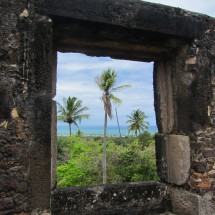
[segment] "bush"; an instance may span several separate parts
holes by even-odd
[[[102,146],[96,143],[92,142],[87,144],[82,142],[80,142],[80,139],[76,137],[71,137],[72,148],[70,156],[70,160],[66,163],[58,166],[58,186],[75,186],[88,185],[97,184],[101,182],[101,170],[102,150]]]
[[[143,150],[144,147],[148,147],[149,146],[152,141],[153,143],[153,135],[151,135],[148,131],[144,131],[144,132],[138,135],[138,141],[141,146],[142,150]]]
[[[102,164],[103,146],[102,137],[86,137],[82,136],[63,137],[59,137],[57,142],[60,154],[58,156],[59,161],[58,172],[58,186],[78,186],[102,184]],[[119,139],[115,137],[108,138],[107,145],[107,183],[113,184],[114,183],[143,181],[150,180],[157,180],[155,155],[154,142],[152,136],[148,133],[144,133],[136,138],[132,137],[126,137],[122,140],[127,144],[122,146],[118,142]],[[143,142],[144,139],[147,142]]]
[[[65,163],[70,159],[71,145],[71,138],[69,137],[68,137],[61,136],[57,137],[57,157],[58,165],[61,164]]]
[[[140,146],[138,144],[138,140],[131,145],[124,151],[119,154],[119,158],[118,173],[120,174],[122,182],[134,182],[141,181],[156,180],[158,179],[156,171],[156,164],[154,148],[154,144],[152,142],[150,146],[146,147],[142,150],[140,150]]]

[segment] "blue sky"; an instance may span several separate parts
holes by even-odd
[[[115,94],[122,100],[122,104],[117,107],[120,123],[122,125],[126,125],[127,116],[135,109],[142,109],[148,117],[147,121],[153,126],[156,124],[153,101],[154,103],[153,92],[153,62],[149,63],[120,60],[115,60],[108,57],[89,57],[83,54],[77,53],[68,53],[66,54],[58,53],[58,66],[57,70],[58,74],[57,81],[57,93],[55,100],[61,103],[63,97],[75,96],[83,101],[83,105],[89,107],[90,120],[82,120],[82,125],[104,125],[104,112],[103,105],[100,99],[102,93],[95,84],[95,77],[101,74],[102,71],[108,68],[114,69],[118,74],[118,85],[127,84],[132,85],[132,88],[127,89]],[[205,1],[199,0],[155,0],[150,2],[159,3],[182,8],[193,11],[206,14],[215,17],[215,0],[209,0]],[[108,125],[116,125],[116,120],[114,116],[113,119],[108,121]]]

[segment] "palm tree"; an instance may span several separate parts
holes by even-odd
[[[103,93],[102,94],[101,100],[103,101],[105,113],[104,128],[104,138],[103,157],[103,184],[106,184],[106,177],[107,179],[106,172],[106,144],[107,124],[107,116],[109,116],[109,118],[112,118],[112,111],[111,104],[112,100],[115,104],[120,104],[122,101],[118,98],[113,95],[113,93],[119,90],[121,90],[125,88],[130,87],[130,85],[126,85],[116,86],[117,77],[117,73],[109,68],[107,70],[103,71],[101,75],[96,77],[96,83],[99,88]]]
[[[59,108],[58,113],[60,113],[60,115],[58,115],[58,120],[64,121],[65,122],[69,124],[69,127],[70,137],[72,133],[71,130],[71,125],[74,124],[78,127],[77,122],[75,121],[79,120],[79,124],[80,123],[82,119],[87,119],[89,118],[89,114],[83,114],[84,110],[85,111],[89,109],[86,107],[82,107],[82,101],[77,99],[76,97],[72,97],[65,98],[64,96],[63,101],[63,105],[62,105],[59,103],[57,103]]]
[[[135,110],[133,110],[132,114],[131,112],[131,116],[126,116],[130,119],[125,123],[130,123],[129,127],[128,125],[128,130],[130,134],[130,131],[134,131],[135,132],[135,136],[137,136],[137,132],[139,132],[140,134],[141,131],[148,130],[149,123],[144,120],[148,117],[139,109]]]

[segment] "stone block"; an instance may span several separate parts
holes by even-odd
[[[188,180],[189,179],[190,163],[190,143],[189,138],[188,136],[178,135],[157,135],[156,140],[156,147],[157,167],[158,173],[161,179],[170,183],[173,183],[177,185],[181,185],[185,184]]]
[[[205,172],[207,167],[207,163],[205,162],[192,162],[192,167],[194,170],[195,171],[199,173],[204,173]]]
[[[187,191],[176,189],[171,189],[170,196],[171,196],[172,206],[172,212],[176,214],[191,215],[214,215],[215,213],[215,209],[211,201],[211,196],[203,196],[203,197],[193,193]]]
[[[170,206],[168,201],[167,203],[166,194],[167,188],[164,184],[157,182],[142,182],[140,183],[127,183],[111,185],[107,185],[86,187],[75,187],[55,189],[52,194],[52,207],[51,207],[53,215],[73,215],[77,214],[90,215],[115,215],[124,215],[155,214],[164,213]]]
[[[4,199],[0,199],[0,210],[3,210],[10,209],[14,207],[13,199],[11,198],[2,198]],[[1,215],[1,211],[0,213]]]
[[[206,158],[214,157],[215,155],[215,149],[211,150],[207,150],[203,151],[203,157]]]
[[[160,132],[164,133],[168,133],[172,132],[174,124],[174,120],[173,97],[173,90],[171,76],[172,78],[171,67],[171,63],[168,61],[161,61],[163,62],[156,63],[154,74],[155,97],[155,109],[157,117],[158,129]]]

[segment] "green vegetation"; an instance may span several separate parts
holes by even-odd
[[[85,136],[80,133],[70,137],[58,137],[57,141],[58,147],[58,187],[71,186],[80,186],[102,184],[103,180],[102,170],[103,148],[103,139],[99,136]],[[125,182],[134,182],[150,180],[157,180],[155,156],[154,141],[153,137],[149,132],[145,132],[136,137],[132,136],[124,137],[122,146],[119,137],[107,137],[107,183],[109,184]]]
[[[76,97],[70,97],[66,98],[63,98],[63,104],[62,106],[59,102],[58,104],[57,102],[59,110],[58,111],[59,114],[57,119],[65,122],[69,124],[70,137],[72,133],[71,130],[71,125],[74,124],[78,127],[76,120],[77,121],[78,119],[80,124],[81,120],[85,118],[85,119],[89,118],[89,115],[87,114],[83,114],[84,110],[85,111],[89,109],[86,107],[82,107],[82,101],[77,99]]]
[[[107,126],[107,116],[109,116],[109,118],[112,118],[112,107],[111,102],[113,102],[116,104],[120,104],[122,101],[113,94],[114,93],[120,90],[130,87],[130,85],[126,85],[116,86],[117,78],[117,73],[109,68],[103,72],[100,76],[96,77],[96,83],[99,88],[102,92],[102,95],[101,100],[103,101],[105,114],[104,131],[104,136],[103,155],[103,163],[102,167],[103,173],[103,184],[106,184],[107,178],[106,171],[107,173],[106,154],[106,146],[107,142],[106,138]],[[117,120],[118,122],[118,117]]]

